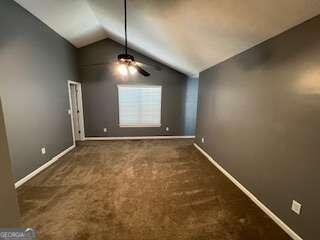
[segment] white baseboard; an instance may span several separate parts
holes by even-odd
[[[72,145],[72,146],[68,148],[62,152],[57,155],[49,161],[47,162],[43,165],[38,168],[26,176],[15,183],[15,188],[18,188],[26,182],[28,181],[35,176],[58,160],[63,156],[69,152],[76,147],[74,146],[76,145]]]
[[[136,136],[132,137],[85,137],[85,140],[135,140],[152,139],[192,139],[196,137],[194,136]]]
[[[259,200],[248,190],[239,182],[229,173],[220,165],[207,153],[199,146],[195,143],[194,142],[194,146],[213,164],[228,178],[241,190],[262,210],[263,211],[277,224],[293,239],[296,240],[304,240],[297,234],[287,225]]]

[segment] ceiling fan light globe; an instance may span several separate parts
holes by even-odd
[[[136,74],[137,70],[136,67],[135,67],[131,65],[131,66],[128,67],[130,74],[133,74],[131,75]]]
[[[126,65],[124,64],[120,64],[118,67],[118,72],[123,76],[127,76],[128,74],[128,69]]]

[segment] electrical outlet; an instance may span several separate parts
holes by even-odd
[[[166,131],[168,132],[170,130],[169,127],[166,127]]]
[[[298,215],[300,215],[302,205],[298,202],[294,200],[293,200],[291,208],[292,212],[293,211]]]
[[[107,132],[107,128],[104,128],[103,131],[106,132]]]
[[[41,147],[41,152],[43,155],[46,154],[46,148],[44,146],[42,149]]]
[[[204,137],[202,137],[201,140],[202,143],[206,142],[205,141]]]

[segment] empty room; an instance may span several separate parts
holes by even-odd
[[[320,238],[320,188],[320,38],[320,0],[260,0],[250,1],[222,0],[0,0],[0,240],[213,240],[316,240]]]

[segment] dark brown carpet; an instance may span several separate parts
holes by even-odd
[[[138,140],[140,141],[83,142],[71,153],[62,158],[56,163],[21,187],[18,192],[19,203],[24,226],[36,228],[38,235],[38,239],[51,240],[81,240],[85,239],[96,240],[150,240],[154,239],[163,240],[167,239],[218,240],[289,240],[290,238],[261,211],[205,158],[192,146],[192,142],[188,140]]]

